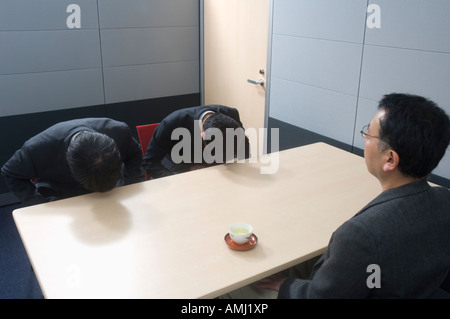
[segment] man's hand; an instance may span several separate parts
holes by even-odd
[[[288,277],[282,272],[280,272],[260,280],[254,283],[253,286],[260,289],[269,289],[273,290],[278,291],[281,285]]]

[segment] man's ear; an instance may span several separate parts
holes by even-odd
[[[203,130],[201,133],[202,140],[206,139],[205,138],[205,134]]]
[[[383,166],[383,170],[386,172],[393,171],[396,167],[397,169],[400,160],[399,156],[397,152],[391,149],[390,149],[386,151],[385,158],[385,162]]]

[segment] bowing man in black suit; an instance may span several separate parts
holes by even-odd
[[[141,174],[141,164],[142,154],[139,143],[132,136],[129,127],[124,123],[105,118],[86,118],[67,121],[56,124],[26,141],[22,147],[1,167],[1,172],[12,192],[26,205],[35,204],[75,196],[92,192],[104,192],[110,190],[114,187],[139,181]]]
[[[240,120],[238,109],[219,105],[208,105],[181,109],[172,113],[162,120],[156,129],[150,142],[143,159],[143,167],[152,178],[156,178],[184,172],[203,167],[223,163],[237,155],[247,158],[249,156],[250,150],[248,138],[245,136],[243,126]],[[215,137],[214,130],[222,135],[222,141],[221,146],[214,149],[212,153],[219,151],[222,153],[212,161],[205,157],[204,151],[208,144],[215,140]],[[236,134],[232,141],[228,138],[228,142],[233,142],[233,154],[229,154],[226,150],[227,138],[227,129],[231,129],[235,132],[241,129],[242,135]],[[185,133],[188,135],[177,135],[177,130]],[[183,140],[189,136],[190,141]],[[179,147],[183,145],[187,147]],[[226,158],[221,155],[226,155]]]

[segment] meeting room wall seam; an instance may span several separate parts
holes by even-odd
[[[364,20],[363,43],[361,50],[361,55],[360,66],[358,84],[357,93],[357,97],[355,110],[355,114],[353,128],[353,135],[351,147],[352,152],[354,152],[355,148],[355,140],[357,129],[358,110],[359,104],[360,93],[361,85],[362,73],[364,58],[364,53],[366,37],[366,30],[367,30],[365,26],[367,19],[367,10],[366,12],[366,16]],[[369,4],[369,0],[367,0],[367,7]]]

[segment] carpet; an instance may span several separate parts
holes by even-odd
[[[15,225],[12,215],[13,210],[21,207],[20,203],[8,206],[0,207],[0,299],[42,299],[43,296],[34,273],[19,234]]]

